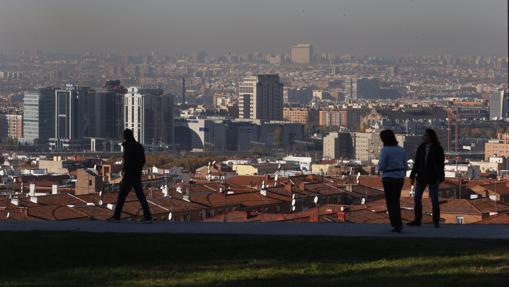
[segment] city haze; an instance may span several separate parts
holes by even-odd
[[[170,1],[149,0],[145,1],[125,0],[0,0],[0,51],[7,52],[38,49],[50,51],[78,53],[87,52],[120,52],[135,53],[153,51],[164,53],[188,52],[203,50],[215,55],[258,51],[287,52],[291,45],[300,42],[313,43],[317,50],[325,52],[350,53],[389,56],[408,54],[507,55],[507,1],[497,0],[478,1],[466,0],[446,0],[407,1],[399,0],[377,1],[373,0],[345,1],[260,0],[256,1],[234,0],[202,1],[198,0]]]

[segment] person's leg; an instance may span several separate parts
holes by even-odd
[[[397,214],[401,211],[398,211],[399,204],[399,200],[398,191],[399,182],[395,181],[383,181],[384,188],[384,192],[386,199],[387,208],[391,225],[392,227],[397,228],[401,228],[401,217]]]
[[[439,224],[440,220],[440,216],[439,197],[438,191],[439,187],[439,184],[437,183],[433,183],[435,184],[430,184],[428,185],[429,193],[431,199],[432,205],[433,221],[435,224]]]
[[[415,218],[414,222],[418,223],[420,224],[422,220],[422,199],[423,193],[426,187],[426,184],[417,181],[415,186],[414,207]]]
[[[151,220],[152,218],[150,210],[145,195],[143,191],[143,187],[141,181],[142,180],[137,180],[134,184],[133,188],[134,188],[136,195],[138,199],[141,204],[143,211],[145,220]]]
[[[394,193],[394,197],[393,202],[394,200],[394,207],[393,205],[394,211],[394,221],[396,225],[396,227],[401,228],[403,225],[401,218],[401,212],[400,203],[401,191],[403,187],[404,183],[404,180],[400,180],[402,181],[398,181],[395,185]]]
[[[132,187],[131,184],[126,181],[122,180],[120,187],[113,217],[115,219],[120,220],[121,214],[126,198]]]
[[[387,208],[388,213],[390,221],[392,227],[395,227],[393,219],[393,197],[392,186],[390,182],[384,180],[383,182],[384,192]]]

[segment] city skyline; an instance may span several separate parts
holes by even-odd
[[[0,52],[40,49],[57,52],[77,53],[88,52],[114,52],[137,53],[153,51],[167,53],[207,51],[213,55],[235,54],[254,51],[289,52],[291,46],[297,43],[312,43],[319,52],[350,53],[359,53],[377,56],[394,56],[406,54],[417,54],[494,55],[499,56],[507,55],[507,1],[411,1],[394,0],[386,1],[319,1],[319,5],[310,1],[235,1],[227,0],[205,1],[149,1],[149,6],[136,1],[110,0],[106,1],[58,0],[35,1],[31,0],[14,1],[2,0],[0,4],[0,39],[10,39],[0,43]]]

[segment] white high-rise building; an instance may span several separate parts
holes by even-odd
[[[260,75],[247,77],[239,84],[239,118],[250,119],[273,120],[283,120],[283,84],[279,81],[279,77],[276,73],[275,75]]]
[[[501,91],[496,93],[495,93],[490,96],[490,107],[489,105],[490,119],[493,120],[501,120],[509,117],[509,94],[505,91]]]
[[[127,94],[124,95],[124,128],[132,130],[135,138],[139,143],[144,144],[144,131],[145,127],[144,112],[144,95],[140,94],[138,88],[134,87],[129,87]]]

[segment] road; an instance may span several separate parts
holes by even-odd
[[[345,224],[323,223],[283,223],[279,222],[271,223],[203,223],[193,222],[189,223],[161,222],[148,223],[124,222],[119,223],[99,221],[4,221],[0,223],[0,231],[72,231],[106,233],[157,233],[180,234],[214,234],[271,235],[308,236],[333,236],[356,237],[404,237],[427,238],[449,238],[502,239],[509,240],[509,225],[443,225],[439,230],[427,224],[421,227],[406,227],[401,234],[391,233],[388,225],[376,224]]]

